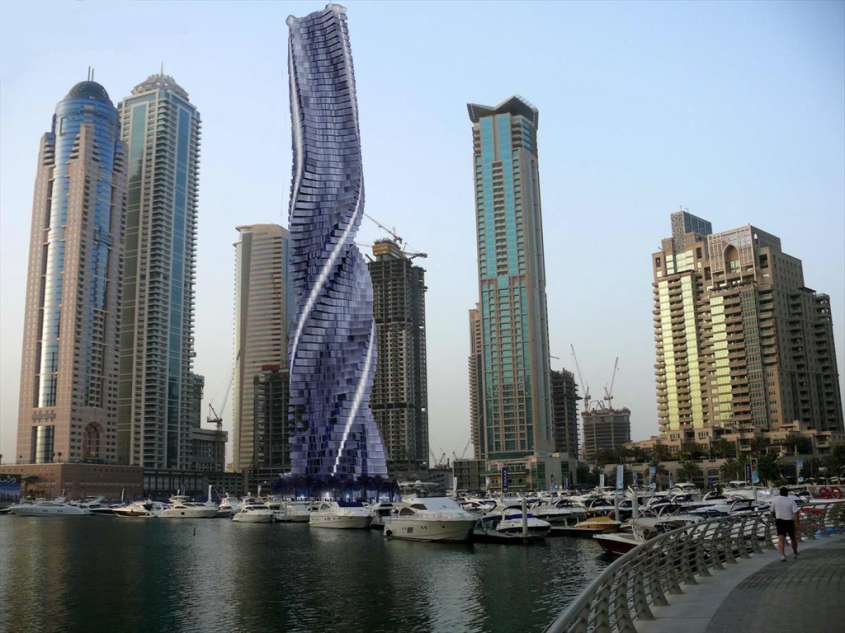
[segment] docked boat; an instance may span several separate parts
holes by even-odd
[[[462,542],[469,540],[477,519],[474,515],[462,509],[456,501],[451,498],[440,497],[436,498],[421,498],[397,504],[389,516],[384,518],[384,536],[401,539],[419,541]]]
[[[274,515],[275,521],[281,522],[308,523],[311,510],[315,503],[307,501],[279,501],[278,507],[274,507]]]
[[[272,523],[274,520],[274,512],[263,502],[257,499],[248,498],[243,500],[237,512],[233,513],[232,520],[236,522],[251,523]]]
[[[473,529],[473,540],[496,542],[528,542],[542,540],[548,535],[551,529],[551,524],[534,516],[518,507],[507,507],[490,513],[477,521]]]
[[[184,495],[174,495],[169,499],[169,503],[159,514],[159,518],[170,519],[190,519],[213,518],[217,517],[218,507],[204,503],[190,501],[188,497]]]
[[[341,505],[333,501],[323,501],[309,515],[309,526],[319,528],[352,529],[359,529],[368,528],[372,519],[369,509],[360,504],[348,505]]]
[[[606,553],[617,556],[622,555],[630,551],[647,540],[646,534],[640,529],[631,525],[626,525],[619,532],[611,533],[592,534],[592,538],[599,543]]]
[[[611,532],[615,532],[620,528],[621,523],[607,516],[597,516],[585,520],[578,523],[572,527],[559,528],[555,531],[562,534],[572,536],[583,536],[590,537],[595,534]]]
[[[390,502],[382,501],[370,506],[370,510],[372,518],[370,525],[371,528],[378,529],[383,529],[387,520],[391,515],[395,505]]]
[[[220,502],[220,503],[217,509],[217,516],[219,517],[230,518],[240,507],[240,503],[236,498],[232,497],[227,493]]]
[[[90,509],[68,503],[64,498],[60,497],[54,500],[43,500],[32,503],[19,504],[11,506],[8,510],[9,513],[20,516],[29,516],[33,517],[40,516],[90,516],[92,513]]]
[[[142,501],[135,501],[124,506],[118,507],[113,509],[113,514],[119,517],[126,518],[140,518],[144,519],[153,518],[158,518],[161,512],[166,508],[165,504],[155,501],[148,500]]]
[[[565,527],[573,526],[587,517],[586,509],[583,505],[564,497],[544,503],[541,503],[532,508],[531,513],[537,518],[549,522],[553,528],[560,526]]]

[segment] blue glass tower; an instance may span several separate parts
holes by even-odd
[[[365,261],[353,242],[364,211],[364,194],[356,93],[345,8],[332,4],[303,18],[289,17],[289,65],[293,152],[293,170],[289,218],[290,243],[289,276],[299,309],[290,337],[290,414],[294,427],[291,442],[292,474],[320,478],[354,479],[364,476],[387,476],[383,445],[368,403],[376,364],[376,340],[372,306],[372,287]]]

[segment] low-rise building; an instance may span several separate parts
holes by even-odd
[[[62,495],[70,499],[79,499],[89,496],[102,496],[108,499],[120,499],[123,494],[128,499],[142,495],[144,469],[136,466],[95,463],[51,463],[49,464],[13,464],[0,466],[0,477],[17,476],[21,480],[21,497],[52,498]]]
[[[457,482],[457,491],[478,492],[485,490],[485,476],[484,478],[485,465],[484,460],[478,459],[455,458],[452,463],[453,469],[453,475]]]

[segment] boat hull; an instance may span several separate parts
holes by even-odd
[[[10,513],[19,516],[37,517],[52,516],[89,516],[92,514],[90,510],[76,507],[46,507],[34,505],[32,507],[20,506],[14,507],[9,510]]]
[[[616,556],[620,556],[632,550],[641,543],[631,539],[621,538],[617,535],[607,534],[599,534],[592,537],[599,543],[606,553]]]
[[[209,507],[205,508],[199,507],[193,507],[191,508],[171,508],[163,511],[159,514],[159,518],[168,519],[196,519],[217,518],[218,511],[216,507]]]
[[[471,537],[475,520],[444,521],[394,518],[385,519],[384,535],[396,539],[416,541],[459,542],[467,542]]]
[[[369,527],[372,518],[368,515],[339,515],[319,512],[317,513],[312,513],[309,518],[309,526],[317,528],[348,529],[364,529]]]
[[[274,521],[274,517],[272,513],[246,513],[238,512],[233,516],[232,520],[241,523],[271,523]]]

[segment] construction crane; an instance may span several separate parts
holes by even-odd
[[[472,440],[471,437],[467,442],[464,448],[460,457],[459,458],[455,452],[456,451],[452,451],[453,459],[455,460],[460,459],[464,459],[471,444]]]
[[[365,212],[363,215],[391,236],[397,244],[402,245],[404,241],[395,231],[395,229],[389,228]]]
[[[619,358],[617,354],[614,364],[609,388],[605,385],[604,390],[605,395],[604,400],[606,401],[608,409],[612,409],[613,390],[615,381],[616,374],[617,374]]]
[[[571,352],[574,359],[579,380],[584,389],[583,404],[583,411],[586,412],[590,410],[590,390],[589,386],[584,379],[580,368],[574,346],[571,343]]]
[[[224,395],[220,409],[220,415],[214,408],[211,401],[209,401],[208,406],[209,410],[207,418],[207,423],[216,425],[218,431],[222,430],[222,423],[223,421],[221,415],[225,410],[228,399],[230,393],[233,380],[233,368],[230,374],[225,390]],[[237,363],[240,355],[240,349],[234,361]]]

